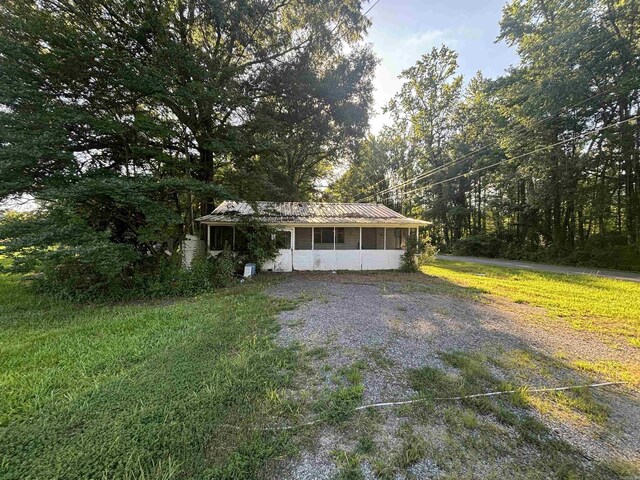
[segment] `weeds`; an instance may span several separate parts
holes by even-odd
[[[442,417],[449,433],[457,439],[450,445],[457,445],[456,449],[462,449],[459,455],[486,455],[490,452],[513,451],[520,446],[535,449],[542,453],[545,460],[537,463],[536,468],[555,478],[580,478],[586,474],[580,461],[580,454],[571,446],[558,438],[544,425],[531,414],[530,408],[536,405],[535,399],[525,390],[495,378],[488,366],[491,362],[481,355],[458,352],[448,352],[441,355],[443,361],[456,369],[457,374],[448,374],[432,367],[424,367],[410,372],[409,376],[412,387],[426,398],[463,396],[489,391],[517,390],[514,394],[497,397],[484,397],[465,399],[444,407],[435,407]],[[607,409],[593,400],[590,392],[580,389],[575,391],[551,393],[552,401],[560,403],[573,410],[581,412],[594,421],[606,422]],[[594,472],[590,473],[590,478],[610,478],[615,475],[608,467],[599,465]],[[437,466],[455,469],[450,458],[437,451],[431,455],[439,462]],[[511,439],[504,434],[505,429],[514,431],[517,435],[517,444],[509,446]],[[416,407],[418,418],[425,419]]]

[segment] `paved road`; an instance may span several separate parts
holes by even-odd
[[[490,258],[459,256],[439,254],[436,258],[444,260],[460,261],[505,267],[527,269],[537,271],[544,271],[557,273],[576,274],[586,274],[628,281],[640,282],[640,274],[638,273],[614,270],[591,268],[571,267],[520,261],[503,260]]]

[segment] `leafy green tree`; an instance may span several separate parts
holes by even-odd
[[[385,172],[384,188],[369,187],[396,210],[423,216],[433,222],[432,238],[439,247],[470,253],[640,269],[640,123],[636,118],[640,113],[640,17],[638,2],[603,0],[514,0],[505,5],[499,39],[516,48],[521,61],[497,79],[486,79],[479,73],[464,86],[456,70],[456,53],[445,47],[422,56],[414,66],[403,73],[403,86],[388,107],[394,122],[382,134],[393,139],[404,159],[412,172],[403,179]],[[365,169],[370,157],[363,154],[353,163]],[[387,169],[391,168],[394,156],[386,155]],[[384,172],[384,164],[375,168]]]
[[[217,200],[233,195],[248,197],[256,193],[282,198],[300,198],[308,195],[316,176],[323,174],[366,127],[373,57],[370,51],[356,45],[370,23],[361,13],[359,0],[325,2],[182,0],[173,2],[104,0],[8,0],[0,6],[0,70],[0,199],[16,195],[31,195],[41,204],[44,223],[32,223],[31,246],[13,236],[15,224],[8,226],[0,236],[9,242],[7,253],[21,255],[70,247],[64,235],[48,235],[47,227],[61,232],[75,228],[99,238],[98,244],[111,252],[113,243],[126,249],[122,264],[134,266],[175,251],[186,233],[198,233],[194,218],[211,211]],[[282,158],[293,158],[294,168],[288,169]],[[245,179],[253,171],[259,172],[248,184]],[[308,152],[296,151],[302,141]],[[347,44],[355,47],[345,53]]]

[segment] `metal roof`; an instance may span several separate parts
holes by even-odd
[[[296,202],[260,202],[250,203],[246,202],[224,201],[211,214],[200,217],[196,220],[206,223],[233,223],[238,221],[243,217],[255,214],[254,207],[256,205],[258,217],[266,223],[279,224],[374,224],[385,224],[428,225],[429,222],[406,217],[381,204],[369,203],[318,203]]]

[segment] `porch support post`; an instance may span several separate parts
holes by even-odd
[[[333,230],[333,250],[337,249],[336,248],[336,228],[334,225]]]
[[[384,231],[384,237],[383,235],[384,241],[384,250],[385,250],[388,248],[386,247],[387,243],[387,229],[385,226]]]
[[[314,244],[315,232],[315,227],[311,227],[312,233],[311,244],[312,242],[312,252],[315,248]]]
[[[235,251],[236,235],[236,228],[234,225],[232,228],[232,250]]]
[[[360,227],[359,230],[359,260],[360,270],[362,270],[362,227]]]
[[[210,239],[211,235],[211,226],[209,223],[207,226],[207,236],[206,247],[206,251],[209,252],[211,248],[211,243]]]

